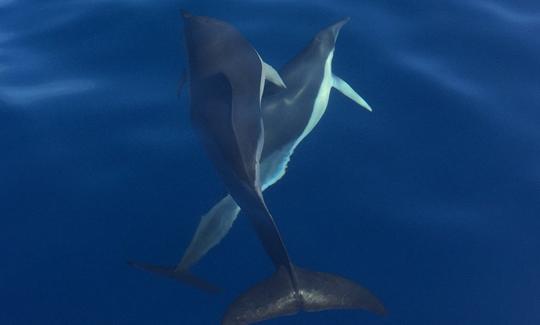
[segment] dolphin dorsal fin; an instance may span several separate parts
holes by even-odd
[[[359,105],[371,112],[373,110],[372,109],[368,103],[352,88],[349,84],[342,79],[335,75],[333,75],[333,87],[349,98],[355,102]]]
[[[272,83],[281,88],[286,88],[286,86],[276,69],[273,68],[273,67],[262,60],[261,59],[263,73],[267,81],[271,82]]]

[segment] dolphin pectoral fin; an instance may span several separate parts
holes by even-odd
[[[352,88],[349,84],[342,79],[335,75],[333,75],[333,87],[349,98],[355,102],[359,105],[371,112],[373,110],[372,109],[368,103]]]
[[[241,210],[229,194],[213,207],[208,213],[201,217],[200,222],[194,235],[180,262],[177,267],[177,270],[185,270],[189,269],[201,259],[207,252],[221,241],[228,233],[240,211]]]
[[[276,69],[275,69],[271,66],[265,62],[261,60],[263,67],[263,72],[266,79],[267,80],[272,83],[281,88],[286,88],[286,86]]]
[[[198,277],[188,272],[187,270],[183,271],[179,271],[173,267],[158,266],[144,263],[130,261],[128,264],[133,267],[149,272],[171,278],[190,285],[195,287],[208,293],[213,293],[211,294],[219,293],[221,289]]]
[[[278,269],[271,277],[252,287],[234,301],[228,308],[222,321],[222,325],[247,325],[282,316],[295,314],[300,311],[312,312],[336,309],[356,309],[369,311],[383,316],[387,312],[379,299],[366,289],[350,280],[331,274],[311,271],[294,267],[298,285],[296,292],[288,272],[283,268]]]

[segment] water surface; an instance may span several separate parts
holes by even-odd
[[[351,84],[375,108],[371,115],[338,93],[333,91],[326,116],[296,152],[285,178],[265,194],[295,261],[301,266],[341,274],[363,283],[382,299],[391,313],[385,319],[352,310],[299,315],[267,322],[277,324],[540,324],[540,238],[540,6],[537,1],[466,0],[444,1],[189,1],[112,0],[90,1],[51,1],[0,0],[0,252],[3,262],[0,271],[0,324],[217,324],[226,307],[238,293],[269,274],[272,268],[248,223],[241,217],[229,236],[194,271],[227,289],[221,296],[208,296],[186,286],[131,269],[124,263],[131,258],[168,264],[178,261],[195,228],[199,217],[226,192],[190,127],[186,96],[177,99],[177,88],[185,63],[179,8],[220,18],[235,24],[270,64],[280,68],[320,29],[347,15],[352,18],[340,34],[334,59],[334,72]]]

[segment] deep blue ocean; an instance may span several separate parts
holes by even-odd
[[[269,321],[263,324],[295,324],[540,325],[540,5],[539,1],[469,0],[302,0],[218,1],[82,0],[46,1],[0,0],[0,325],[67,324],[218,324],[228,304],[248,287],[268,276],[273,269],[246,218],[241,216],[226,239],[194,268],[194,272],[225,289],[221,295],[209,295],[180,283],[131,268],[125,263],[131,259],[169,265],[178,262],[200,218],[226,191],[190,124],[187,93],[176,95],[186,61],[180,8],[225,20],[238,28],[269,63],[278,69],[302,49],[319,30],[347,15],[353,19],[340,32],[332,70],[365,97],[375,111],[370,114],[334,90],[325,117],[295,152],[286,176],[264,194],[295,263],[310,269],[340,274],[363,284],[381,298],[390,313],[385,318],[360,311],[336,311],[300,314]]]

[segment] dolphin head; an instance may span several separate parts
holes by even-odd
[[[314,38],[313,43],[316,43],[318,47],[328,53],[333,50],[338,36],[341,29],[350,19],[349,17],[343,19],[320,31]]]
[[[216,39],[226,39],[238,37],[236,29],[231,25],[223,21],[213,18],[205,16],[196,16],[185,10],[181,10],[181,15],[184,21],[184,27],[187,38],[197,39],[204,42],[210,42]]]
[[[195,26],[199,25],[201,26],[205,26],[208,28],[218,25],[223,25],[224,23],[216,19],[210,17],[202,16],[196,16],[185,10],[181,10],[181,14],[184,21],[187,24]]]
[[[190,57],[189,61],[192,68],[203,67],[220,55],[223,47],[228,44],[233,44],[240,34],[230,25],[220,20],[204,16],[196,16],[185,10],[181,10],[181,15],[184,21],[184,30],[186,46]]]
[[[181,10],[181,15],[184,21],[185,26],[186,30],[192,33],[198,33],[205,32],[210,34],[214,33],[219,30],[228,29],[231,27],[224,22],[210,17],[202,16],[196,16],[185,10]]]

